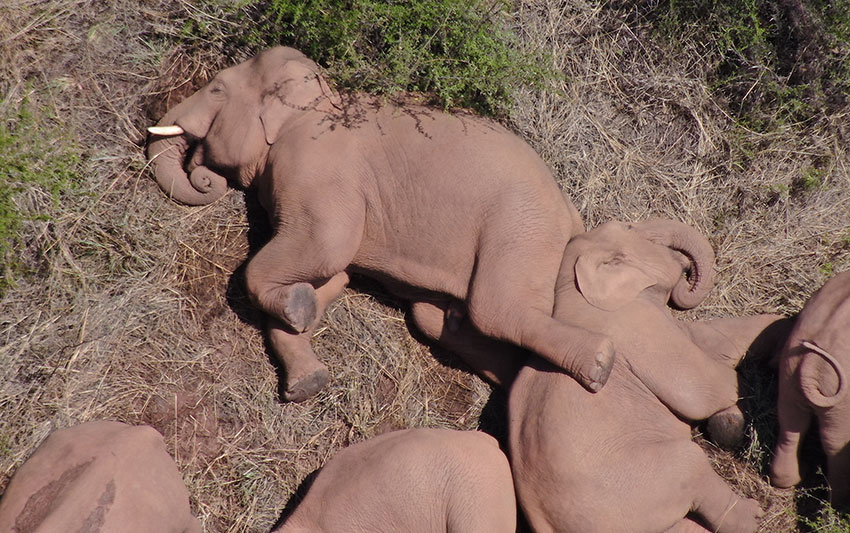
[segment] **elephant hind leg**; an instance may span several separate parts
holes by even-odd
[[[414,301],[411,306],[411,315],[416,326],[428,337],[440,346],[456,354],[477,373],[498,386],[505,388],[509,387],[527,357],[527,352],[516,346],[484,336],[467,320],[452,311],[452,306],[461,304],[452,303],[448,300]]]
[[[809,405],[798,391],[796,383],[785,383],[792,378],[780,376],[778,406],[778,415],[779,429],[773,457],[770,467],[770,480],[773,485],[782,488],[787,488],[797,484],[801,481],[800,466],[800,455],[802,451],[802,440],[809,428],[813,414],[810,410]]]
[[[596,392],[604,386],[613,367],[614,357],[613,343],[607,336],[574,326],[553,317],[555,277],[558,271],[558,263],[551,265],[551,274],[535,275],[542,267],[520,261],[511,261],[510,257],[488,260],[482,256],[479,260],[467,299],[468,314],[473,326],[484,335],[508,342],[533,352],[570,375],[591,392]],[[534,260],[536,255],[532,254],[526,260]]]

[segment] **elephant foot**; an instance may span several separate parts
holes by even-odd
[[[602,337],[601,341],[595,350],[593,358],[586,360],[584,366],[589,367],[587,370],[581,368],[577,375],[578,382],[591,392],[596,393],[606,384],[612,370],[615,357],[615,351],[612,342],[606,337]]]
[[[772,485],[779,488],[789,488],[801,483],[801,478],[799,464],[795,454],[787,458],[776,452],[770,467],[770,471],[769,480]]]
[[[725,514],[722,521],[715,530],[727,533],[751,533],[758,530],[760,520],[764,513],[758,501],[751,499],[738,499]]]
[[[709,418],[706,427],[710,440],[723,450],[732,451],[741,446],[746,434],[746,423],[744,415],[738,406],[735,405],[716,413]]]
[[[300,282],[290,286],[286,292],[283,302],[283,312],[287,323],[295,330],[300,333],[306,331],[316,320],[318,305],[315,290],[312,285],[308,283]]]
[[[329,379],[329,372],[325,366],[320,363],[320,367],[312,370],[305,374],[300,376],[287,377],[286,389],[283,396],[286,401],[298,403],[304,401],[318,393],[327,383]]]

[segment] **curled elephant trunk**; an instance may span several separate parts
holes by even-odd
[[[662,244],[685,255],[690,261],[690,266],[682,280],[675,285],[671,294],[671,301],[674,306],[680,309],[689,309],[697,306],[707,295],[713,285],[713,269],[715,258],[713,250],[708,240],[696,229],[680,222],[666,219],[656,219],[633,224],[634,228],[649,240],[658,244]]]
[[[192,124],[192,128],[177,125],[177,119],[193,97],[191,97],[182,103],[170,110],[156,126],[149,128],[150,137],[147,149],[147,156],[152,166],[157,183],[164,192],[177,201],[189,205],[206,205],[222,197],[225,193],[228,185],[226,178],[199,164],[193,166],[188,174],[185,168],[187,156],[191,146],[189,138],[202,138],[209,128],[209,124]]]

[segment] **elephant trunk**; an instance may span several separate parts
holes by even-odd
[[[202,165],[197,165],[187,174],[185,167],[187,156],[191,146],[189,137],[198,138],[205,136],[209,127],[208,123],[199,127],[192,121],[192,128],[179,126],[176,118],[181,116],[182,110],[189,106],[193,96],[172,109],[161,119],[157,126],[149,129],[151,134],[147,150],[147,157],[153,167],[155,178],[161,189],[178,202],[190,205],[206,205],[222,197],[227,189],[227,179]]]
[[[803,357],[799,370],[800,387],[807,400],[813,405],[820,408],[826,408],[833,407],[841,401],[846,392],[845,377],[840,363],[828,352],[813,342],[804,340],[800,343],[808,352]]]
[[[713,269],[715,258],[713,250],[709,242],[698,230],[681,222],[664,219],[657,219],[638,223],[633,225],[644,237],[653,242],[664,245],[685,255],[690,260],[690,266],[686,272],[686,276],[674,286],[671,295],[671,301],[674,306],[680,309],[690,309],[697,306],[707,295],[713,285]]]

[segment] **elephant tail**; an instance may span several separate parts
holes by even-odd
[[[804,340],[800,343],[810,352],[804,356],[799,369],[799,376],[801,389],[806,398],[813,405],[820,408],[829,408],[839,403],[846,394],[846,379],[840,362],[827,351],[811,341]],[[834,387],[830,387],[830,391],[826,392],[821,389],[824,373],[824,368],[822,362],[826,362],[834,373],[837,382]]]

